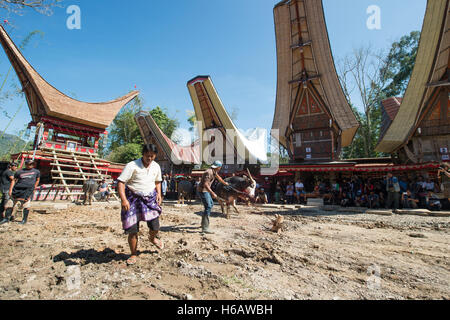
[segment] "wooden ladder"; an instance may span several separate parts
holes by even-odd
[[[59,160],[56,152],[55,149],[52,149],[52,152],[56,170],[58,173],[62,184],[66,192],[66,194],[71,201],[74,202],[74,198],[73,195],[66,182],[66,180],[60,166]],[[56,201],[59,190],[59,186],[55,195],[54,201]]]
[[[92,154],[89,153],[89,157],[91,161],[93,167],[96,171],[98,175],[103,177],[101,172],[97,166],[96,161],[95,163],[96,158],[94,158]],[[119,199],[116,194],[112,189],[110,184],[108,184],[108,192],[113,196],[115,200],[119,201]],[[110,179],[111,179],[111,176],[106,176]]]

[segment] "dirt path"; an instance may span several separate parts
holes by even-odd
[[[160,253],[148,242],[146,226],[141,225],[142,234],[139,245],[141,252],[137,266],[126,267],[125,261],[128,257],[128,245],[122,232],[118,205],[114,209],[76,207],[51,214],[32,213],[29,224],[23,227],[14,222],[0,228],[0,299],[264,299],[450,299],[450,218],[410,216],[376,216],[361,214],[308,213],[300,211],[272,212],[261,208],[255,209],[240,207],[242,213],[227,220],[217,213],[211,219],[211,224],[217,234],[202,236],[199,231],[201,205],[180,208],[164,207],[161,237],[166,243],[166,249]],[[281,236],[268,232],[269,220],[275,213],[285,214],[285,230]]]

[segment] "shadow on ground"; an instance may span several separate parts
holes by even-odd
[[[184,233],[199,233],[200,231],[200,223],[198,227],[190,227],[182,225],[174,226],[162,226],[160,229],[161,232],[165,232]]]
[[[62,252],[53,258],[53,262],[58,262],[63,261],[66,266],[75,265],[80,265],[80,263],[73,260],[83,260],[82,265],[91,264],[105,264],[110,263],[114,261],[126,261],[129,257],[129,255],[116,253],[114,250],[107,248],[102,251],[98,251],[93,249],[84,250],[80,250],[76,252],[70,254],[66,252]],[[140,252],[143,253],[151,253],[150,251],[148,252]]]

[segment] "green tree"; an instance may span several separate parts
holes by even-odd
[[[113,122],[110,128],[109,140],[109,144],[106,150],[101,147],[99,151],[100,155],[105,156],[109,154],[108,158],[114,162],[123,163],[127,163],[129,159],[135,158],[141,156],[141,148],[144,141],[142,137],[138,126],[135,120],[135,115],[145,109],[143,108],[144,102],[141,97],[137,97],[119,113]],[[178,121],[170,118],[167,114],[167,110],[157,107],[149,112],[158,125],[167,136],[171,137],[173,133],[178,127]],[[127,152],[131,153],[127,156],[123,154]]]
[[[415,62],[419,43],[420,33],[415,31],[393,43],[388,53],[376,52],[370,47],[363,47],[354,51],[352,55],[348,55],[339,65],[339,75],[344,92],[360,124],[360,127],[351,146],[343,149],[343,158],[361,158],[385,156],[385,154],[374,152],[380,137],[380,128],[382,119],[381,102],[388,97],[403,95],[407,87]],[[356,89],[358,99],[352,100],[352,92]]]
[[[108,156],[108,160],[112,161],[112,162],[125,164],[137,159],[139,159],[142,155],[142,144],[138,144],[131,143],[124,145],[117,148]]]
[[[191,132],[193,132],[195,128],[197,119],[196,116],[195,111],[188,111],[188,118],[187,120],[190,125],[189,130]]]
[[[179,122],[175,119],[170,118],[167,114],[167,110],[157,106],[157,107],[150,111],[150,113],[153,118],[163,132],[170,138],[178,127],[179,126]]]
[[[139,112],[143,110],[143,100],[138,96],[130,103],[126,107],[121,110],[114,120],[110,128],[109,141],[109,150],[114,151],[121,146],[129,144],[138,144],[142,145],[143,141],[138,127],[135,120],[135,115]]]
[[[391,97],[402,96],[406,90],[413,70],[417,54],[420,37],[420,31],[414,31],[407,35],[402,37],[398,42],[394,42],[387,56],[385,66],[379,71],[387,84],[383,89],[383,92],[386,97]]]

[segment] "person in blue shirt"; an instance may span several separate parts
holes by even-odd
[[[386,178],[386,190],[388,194],[388,196],[386,204],[386,208],[389,209],[391,208],[392,204],[394,204],[394,210],[395,210],[399,209],[400,191],[400,186],[398,180],[398,178],[393,176],[392,173],[388,173],[387,177]]]
[[[406,177],[402,177],[399,182],[400,188],[401,189],[400,192],[405,193],[403,192],[407,192],[408,187],[408,183]]]

